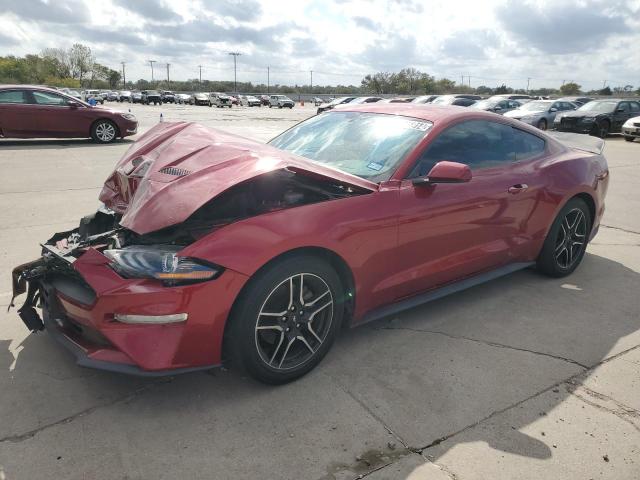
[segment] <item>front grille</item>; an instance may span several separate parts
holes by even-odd
[[[191,173],[189,170],[184,169],[176,167],[165,167],[161,169],[160,168],[160,173],[162,173],[174,176],[185,176]]]
[[[640,122],[634,122],[634,123],[633,125],[637,127],[640,127]]]

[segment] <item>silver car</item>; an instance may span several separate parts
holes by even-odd
[[[523,105],[517,100],[502,98],[490,98],[488,99],[479,101],[470,106],[470,108],[483,110],[492,112],[500,114],[504,114],[513,110],[520,108]]]
[[[506,113],[505,117],[513,118],[524,122],[534,126],[542,130],[546,130],[552,126],[557,113],[567,111],[575,110],[578,106],[573,103],[565,101],[541,100],[534,100],[523,105],[519,108]]]

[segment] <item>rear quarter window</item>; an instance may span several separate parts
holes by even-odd
[[[27,103],[24,91],[18,90],[10,90],[8,91],[0,91],[0,104],[20,104]]]
[[[513,127],[515,157],[516,161],[521,161],[535,158],[543,154],[546,149],[546,144],[545,140],[537,136]]]

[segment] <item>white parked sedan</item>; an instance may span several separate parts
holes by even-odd
[[[244,106],[248,106],[251,107],[256,106],[261,107],[262,103],[261,100],[254,96],[250,95],[243,95],[239,97],[240,99],[240,104]]]
[[[622,133],[626,141],[633,142],[635,138],[640,138],[640,116],[636,116],[629,119],[623,124],[622,129]]]

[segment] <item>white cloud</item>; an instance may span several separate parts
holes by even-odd
[[[564,80],[574,80],[590,90],[608,79],[609,85],[640,84],[640,0],[541,0],[537,1],[487,0],[482,2],[434,0],[428,2],[412,0],[300,0],[289,3],[263,0],[0,0],[0,55],[36,53],[49,46],[67,47],[76,42],[89,44],[100,62],[118,69],[121,61],[127,61],[127,79],[151,78],[147,59],[156,59],[159,65],[170,62],[172,79],[197,78],[198,65],[203,65],[204,79],[233,79],[232,59],[226,53],[239,50],[243,54],[238,60],[238,80],[266,81],[266,66],[270,66],[272,83],[309,83],[309,70],[314,70],[314,84],[357,84],[365,74],[383,70],[392,71],[409,65],[439,77],[446,76],[455,80],[471,75],[472,86],[506,84],[522,88],[531,76],[531,87],[558,86]]]

